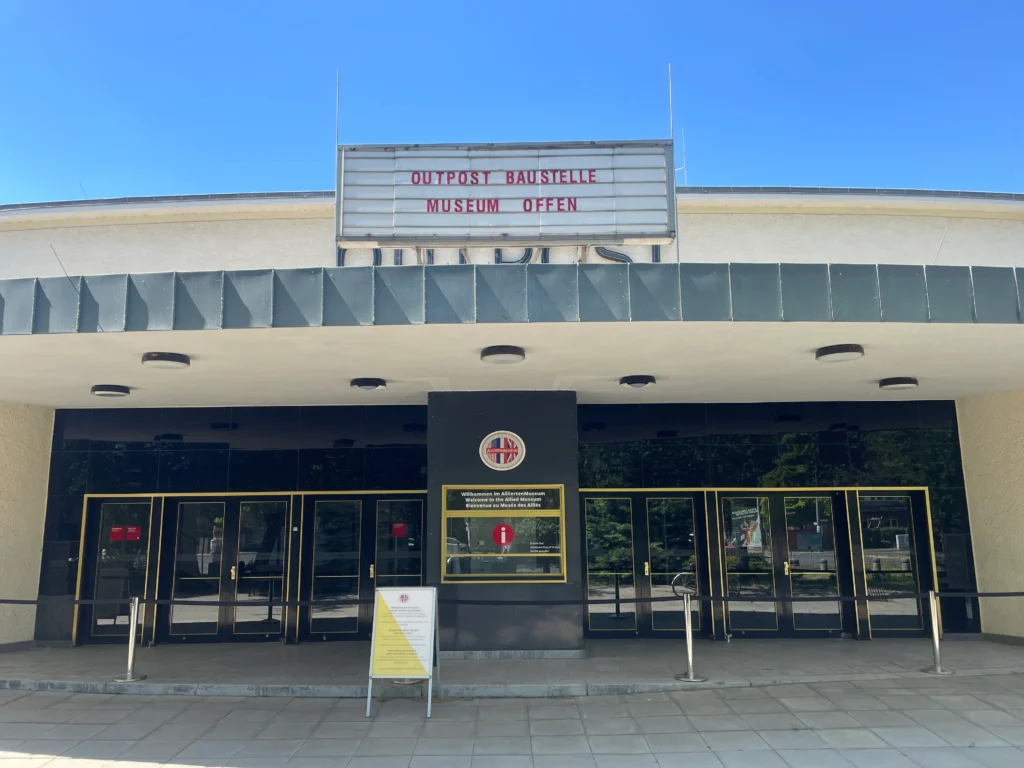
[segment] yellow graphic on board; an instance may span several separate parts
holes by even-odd
[[[382,595],[378,593],[376,608],[377,612],[375,630],[373,638],[373,659],[371,675],[375,677],[429,677],[428,672],[388,606]]]

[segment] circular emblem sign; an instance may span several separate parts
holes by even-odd
[[[510,545],[514,540],[514,531],[511,525],[506,523],[502,523],[493,528],[492,537],[496,545],[504,547]]]
[[[516,468],[523,462],[526,452],[525,444],[521,438],[513,432],[505,431],[495,431],[485,437],[480,445],[479,452],[480,457],[484,464],[490,468],[499,471],[506,471]]]

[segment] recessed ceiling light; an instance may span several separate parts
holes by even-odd
[[[911,377],[891,377],[880,380],[878,384],[880,389],[888,391],[893,391],[914,389],[919,386],[919,382],[917,378]]]
[[[522,362],[525,358],[525,351],[522,347],[511,345],[494,345],[483,349],[480,356],[482,361],[493,364],[513,364]]]
[[[642,388],[656,383],[655,377],[650,375],[631,375],[620,378],[619,382],[620,386],[635,388]]]
[[[816,360],[823,362],[843,362],[855,360],[864,356],[865,352],[863,346],[856,344],[842,344],[827,346],[817,349],[815,354]]]
[[[375,390],[380,388],[384,388],[388,385],[384,379],[376,378],[357,378],[350,381],[350,386],[354,388],[358,388],[362,390],[369,391]]]
[[[119,398],[128,396],[131,391],[130,387],[121,385],[105,384],[91,386],[91,392],[94,396],[103,397]]]
[[[188,368],[190,365],[190,357],[184,354],[167,352],[148,352],[143,355],[141,360],[142,364],[155,368],[170,369],[177,369]]]

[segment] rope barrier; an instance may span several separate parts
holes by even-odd
[[[895,600],[929,600],[932,592],[910,593],[899,592],[868,595],[766,596],[752,595],[715,596],[689,594],[691,602],[726,603],[760,603],[869,602],[873,601],[884,602]],[[342,607],[374,604],[374,599],[351,599],[345,598],[289,601],[245,600],[225,601],[217,600],[157,599],[139,597],[139,604],[145,606],[245,607],[260,606],[285,607]],[[628,597],[595,599],[537,600],[496,600],[439,598],[440,605],[507,606],[557,606],[639,604],[684,602],[684,594],[660,597]],[[133,598],[76,599],[71,596],[42,596],[35,599],[0,598],[0,605],[85,605],[89,606],[128,605]],[[1024,597],[1024,591],[1014,592],[934,592],[937,598],[985,598]]]

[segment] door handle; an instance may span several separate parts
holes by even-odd
[[[375,576],[375,567],[372,563],[369,567],[369,578],[374,580]]]
[[[790,576],[790,564],[787,560],[784,563],[784,573],[786,576]]]
[[[237,567],[233,565],[230,569],[230,578],[232,581],[236,581],[237,571]]]
[[[644,573],[645,577],[650,575],[650,571],[649,562],[645,562],[644,565]]]

